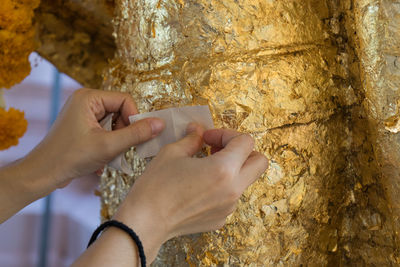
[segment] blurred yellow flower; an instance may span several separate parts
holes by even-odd
[[[30,73],[30,64],[28,58],[29,54],[33,51],[36,45],[34,40],[35,32],[35,28],[33,24],[34,10],[39,4],[40,0],[1,0],[0,9],[0,151],[18,144],[18,138],[22,137],[27,128],[27,122],[24,118],[24,112],[11,108],[6,112],[5,105],[1,92],[1,88],[9,88],[15,84],[20,82]]]
[[[8,149],[10,147],[18,144],[18,139],[23,136],[27,128],[27,122],[24,116],[24,112],[11,108],[7,112],[4,108],[0,108],[0,150]]]

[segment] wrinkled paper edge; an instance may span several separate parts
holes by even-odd
[[[186,128],[189,123],[193,122],[201,124],[206,130],[215,128],[208,105],[203,106],[190,106],[166,109],[129,116],[129,120],[131,124],[143,119],[154,117],[164,119],[167,128],[158,136],[147,142],[136,146],[136,150],[139,156],[144,159],[145,158],[151,157],[156,155],[164,145],[178,141],[186,135]],[[108,166],[130,175],[134,174],[131,165],[126,161],[125,152],[111,161]],[[107,131],[112,131],[112,119],[114,114],[112,113],[100,121],[100,125]]]

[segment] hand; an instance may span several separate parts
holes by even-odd
[[[250,135],[242,134],[232,130],[211,130],[204,132],[202,128],[192,123],[188,129],[188,135],[180,141],[166,146],[150,163],[143,174],[136,182],[114,218],[131,226],[138,234],[144,245],[145,251],[150,262],[154,259],[161,244],[172,237],[186,234],[202,232],[219,229],[225,224],[226,217],[234,211],[236,203],[243,191],[259,177],[267,168],[268,162],[264,155],[254,151],[254,142]],[[203,146],[203,141],[210,146],[213,154],[205,158],[192,158]]]
[[[130,125],[128,117],[138,113],[134,102],[131,96],[125,93],[95,90],[91,89],[79,89],[68,100],[46,138],[28,155],[29,160],[33,161],[36,168],[42,167],[44,172],[51,174],[49,178],[53,180],[57,187],[62,187],[69,183],[73,178],[89,174],[101,168],[118,155],[126,151],[132,146],[139,144],[150,139],[160,133],[164,127],[164,123],[159,119],[153,118],[142,120]],[[110,113],[114,113],[115,131],[107,132],[100,126],[99,121]]]
[[[4,204],[0,206],[0,223],[5,220],[30,203],[69,183],[73,178],[91,173],[102,167],[119,154],[125,151],[132,146],[148,140],[162,131],[164,127],[163,121],[155,118],[151,118],[129,125],[128,116],[138,113],[133,100],[128,94],[87,89],[82,89],[75,92],[68,100],[49,133],[43,141],[30,153],[20,160],[0,169],[0,202]],[[98,122],[109,113],[116,113],[115,124],[116,131],[108,132],[101,128]]]

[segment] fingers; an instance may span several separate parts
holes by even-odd
[[[136,122],[130,125],[120,129],[114,131],[102,133],[104,134],[103,140],[106,140],[107,145],[110,155],[115,156],[125,151],[131,147],[142,143],[147,141],[161,133],[165,126],[164,122],[160,119],[156,118],[148,118]]]
[[[220,148],[224,148],[229,141],[233,138],[237,136],[243,134],[236,131],[228,129],[213,129],[204,132],[204,142],[212,147]]]
[[[268,159],[261,153],[254,151],[253,151],[243,165],[240,171],[239,176],[240,177],[238,182],[239,182],[242,189],[244,190],[255,181],[265,172],[269,165]]]
[[[218,147],[211,147],[211,152],[210,150],[211,154],[214,154],[219,151],[223,149],[224,148]]]
[[[186,156],[190,156],[190,157],[194,155],[200,150],[203,145],[203,139],[202,137],[204,132],[204,128],[200,125],[195,123],[190,123],[188,126],[186,131],[187,133],[186,137],[185,137],[177,142],[171,144],[171,147],[175,147],[174,152],[177,155]]]
[[[212,146],[212,150],[215,154],[212,155],[212,157],[224,157],[233,163],[239,164],[238,165],[239,170],[252,152],[254,148],[254,140],[250,135],[237,132],[232,130],[222,129],[216,129],[214,130],[210,130],[205,132],[203,137],[206,144]]]
[[[117,92],[111,91],[93,90],[89,90],[87,89],[83,92],[88,92],[88,103],[96,118],[98,120],[102,119],[106,113],[119,112],[125,125],[129,125],[129,116],[134,115],[138,113],[135,102],[131,96],[127,93]]]

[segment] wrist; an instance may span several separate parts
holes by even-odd
[[[35,158],[28,155],[17,162],[15,166],[10,167],[15,168],[18,173],[18,179],[15,181],[19,188],[29,194],[34,198],[38,199],[43,197],[49,194],[57,188],[57,187],[54,181],[53,176],[48,167]]]
[[[129,201],[124,201],[118,211],[115,215],[113,219],[122,222],[128,226],[135,231],[141,241],[143,245],[146,257],[148,259],[148,263],[151,263],[155,258],[162,244],[169,239],[167,230],[164,224],[163,226],[163,221],[158,218],[157,214],[150,209],[143,206],[138,207],[130,203],[126,203]]]
[[[66,172],[66,171],[61,169],[65,168],[65,164],[64,160],[60,159],[60,154],[54,153],[53,149],[48,149],[48,145],[42,143],[40,144],[26,156],[22,160],[27,167],[26,169],[30,170],[32,173],[31,177],[35,179],[38,183],[38,189],[45,189],[48,194],[57,189],[65,187],[71,180],[64,177]]]
[[[0,170],[0,202],[4,204],[0,206],[0,223],[4,221],[23,208],[32,202],[45,196],[53,191],[53,187],[49,185],[43,174],[45,171],[40,172],[35,164],[27,159],[23,158],[5,167]]]

